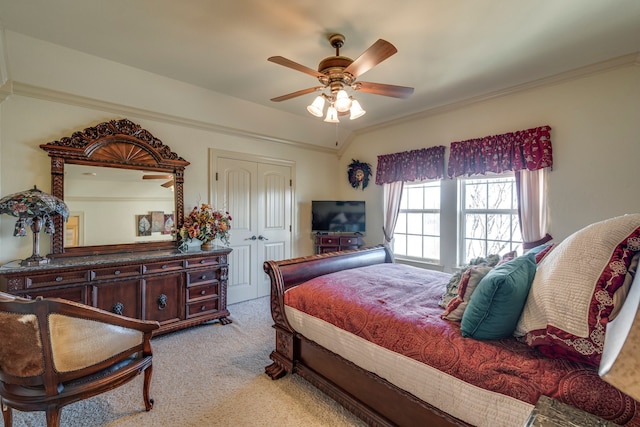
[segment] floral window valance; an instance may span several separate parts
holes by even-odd
[[[458,142],[451,143],[450,156],[448,164],[448,174],[450,178],[465,175],[484,174],[488,172],[501,173],[505,171],[516,171],[525,169],[536,170],[552,166],[552,146],[550,138],[551,126],[542,126],[536,128],[498,135]]]
[[[378,161],[376,175],[376,184],[380,185],[400,181],[412,181],[428,179],[440,179],[444,177],[444,162],[445,146],[434,147],[378,156]]]

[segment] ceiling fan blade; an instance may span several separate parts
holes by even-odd
[[[301,90],[291,93],[274,98],[271,99],[271,101],[278,102],[290,99],[310,93],[321,90],[325,87],[319,86],[315,87],[313,87]]]
[[[397,49],[390,43],[382,39],[379,39],[345,69],[344,72],[353,75],[354,77],[358,77],[397,52]]]
[[[323,77],[323,74],[315,70],[280,56],[274,56],[269,58],[268,57],[268,61],[305,73],[315,77]]]
[[[407,98],[414,92],[414,88],[410,87],[391,85],[387,84],[383,84],[368,82],[359,82],[355,85],[359,86],[358,90],[368,93],[398,98]]]
[[[174,184],[173,180],[171,180],[166,182],[162,184],[160,185],[165,188],[169,188],[173,186]]]
[[[169,179],[173,180],[173,175],[165,175],[167,174],[161,175],[156,175],[150,174],[148,175],[144,175],[143,174],[142,179],[146,180],[149,179]]]

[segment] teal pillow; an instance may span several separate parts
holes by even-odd
[[[462,318],[461,325],[461,332],[463,336],[482,340],[491,339],[499,339],[511,336],[516,327],[528,295],[536,270],[535,254],[531,253],[516,258],[491,270],[480,282],[471,297]]]

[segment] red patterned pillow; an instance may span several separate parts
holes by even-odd
[[[462,273],[458,289],[458,295],[449,302],[445,310],[441,315],[442,318],[453,321],[461,321],[463,315],[470,298],[478,284],[487,273],[492,270],[492,267],[484,265],[476,265],[470,267]]]
[[[600,361],[604,341],[605,327],[617,302],[614,298],[615,291],[623,285],[627,271],[635,254],[640,251],[640,213],[618,217],[596,223],[582,229],[555,246],[540,262],[524,309],[514,335],[523,337],[530,346],[536,347],[544,354],[551,357],[561,357],[598,366]]]

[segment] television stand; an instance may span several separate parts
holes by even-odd
[[[339,251],[350,249],[357,249],[363,246],[362,233],[355,233],[353,234],[332,234],[334,235],[319,234],[315,236],[315,253],[318,254]]]

